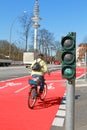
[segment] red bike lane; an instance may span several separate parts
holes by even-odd
[[[35,106],[32,110],[28,108],[27,99],[28,101],[28,92],[29,88],[28,85],[28,81],[29,77],[25,77],[17,79],[15,79],[3,82],[0,82],[0,130],[38,130],[50,130],[51,125],[57,111],[61,102],[61,101],[66,89],[65,86],[64,79],[61,78],[61,71],[54,71],[56,72],[51,72],[51,74],[50,76],[46,74],[45,77],[48,87],[48,91],[47,96],[44,102],[38,100]],[[83,69],[77,71],[77,76],[79,76],[84,72]]]

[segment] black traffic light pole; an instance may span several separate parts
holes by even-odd
[[[67,79],[66,90],[66,115],[65,126],[66,130],[74,130],[74,126],[75,110],[75,86],[76,70],[76,34],[75,32],[72,32],[68,33],[64,38],[63,36],[61,41],[62,49],[62,77]]]

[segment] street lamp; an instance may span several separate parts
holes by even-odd
[[[19,17],[21,15],[17,15],[13,20],[13,21],[10,28],[10,38],[9,51],[9,59],[11,56],[11,45],[10,45],[12,42],[12,32],[13,26],[15,22]],[[26,11],[22,12],[24,13],[28,12]]]
[[[52,58],[52,51],[54,47],[55,46],[50,46],[50,55]]]

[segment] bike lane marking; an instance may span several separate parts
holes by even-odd
[[[49,89],[55,89],[54,85],[53,84],[53,83],[58,82],[64,82],[65,80],[60,81],[56,80],[46,80],[48,90]],[[29,84],[15,91],[14,93],[18,93],[29,87]],[[50,82],[52,83],[49,83]]]
[[[18,93],[29,87],[29,85],[26,86],[15,91],[14,93]]]
[[[17,83],[11,82],[7,82],[9,83],[4,83],[6,84],[1,87],[0,88],[1,89],[3,89],[9,87],[18,86],[23,84],[21,82]]]
[[[66,93],[65,93],[62,100],[58,110],[52,123],[52,126],[63,127],[65,119],[66,113],[66,102],[65,97]]]
[[[18,93],[29,87],[29,85],[26,86],[15,91],[14,93]],[[50,89],[55,89],[55,86],[54,88],[53,83],[49,83],[51,84],[47,85],[47,88]]]

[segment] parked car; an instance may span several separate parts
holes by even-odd
[[[60,65],[61,64],[60,61],[54,61],[55,66],[56,65]]]

